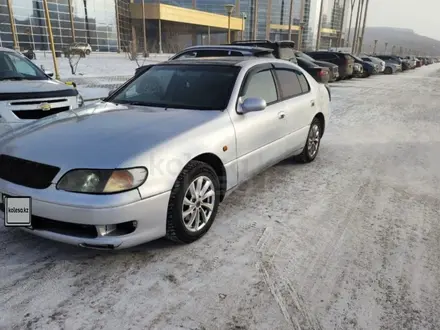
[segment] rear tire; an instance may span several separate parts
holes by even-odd
[[[220,199],[220,186],[219,179],[213,168],[204,162],[196,161],[192,161],[187,164],[178,177],[171,192],[168,208],[166,227],[166,238],[179,243],[191,243],[201,238],[210,228],[216,216]]]
[[[319,151],[320,142],[322,135],[323,123],[319,119],[315,117],[312,122],[310,126],[309,133],[308,132],[306,143],[300,155],[296,156],[295,160],[302,163],[309,163],[313,161],[316,157]]]

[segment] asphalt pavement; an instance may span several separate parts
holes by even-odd
[[[392,76],[377,76],[332,84],[332,119],[325,132],[319,155],[313,164],[301,165],[288,160],[266,171],[239,189],[222,204],[216,221],[207,235],[191,245],[181,246],[161,240],[128,250],[109,252],[86,250],[46,240],[15,230],[0,227],[0,329],[161,329],[223,330],[236,329],[280,330],[291,329],[440,329],[440,323],[440,102],[440,63]]]

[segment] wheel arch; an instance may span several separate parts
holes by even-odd
[[[209,165],[213,168],[217,175],[220,183],[220,201],[223,201],[224,198],[226,193],[227,185],[227,177],[226,170],[223,163],[220,158],[216,155],[212,153],[203,153],[192,159],[189,161],[200,161],[205,163]]]
[[[320,113],[317,113],[313,119],[317,118],[320,122],[322,126],[321,129],[321,137],[323,136],[325,129],[326,121],[325,123],[325,118],[322,112],[318,112]]]

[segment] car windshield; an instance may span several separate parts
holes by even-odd
[[[7,51],[0,51],[0,80],[47,80],[48,78],[39,68],[30,61],[22,56],[13,52]]]
[[[302,52],[296,52],[295,54],[296,56],[308,61],[313,62],[315,62],[315,59],[314,59],[308,55]]]
[[[175,65],[161,65],[153,66],[118,92],[107,99],[106,101],[120,104],[129,104],[134,105],[197,110],[223,110],[227,107],[240,67],[231,66],[198,64],[177,64]]]

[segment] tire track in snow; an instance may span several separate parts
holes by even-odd
[[[284,248],[286,248],[289,238],[281,232],[275,231],[270,227],[266,227],[257,243],[257,253],[259,257],[256,267],[261,274],[265,282],[278,305],[286,321],[292,329],[303,330],[321,330],[322,328],[317,320],[307,306],[303,298],[299,295],[294,286],[275,264],[275,259]]]

